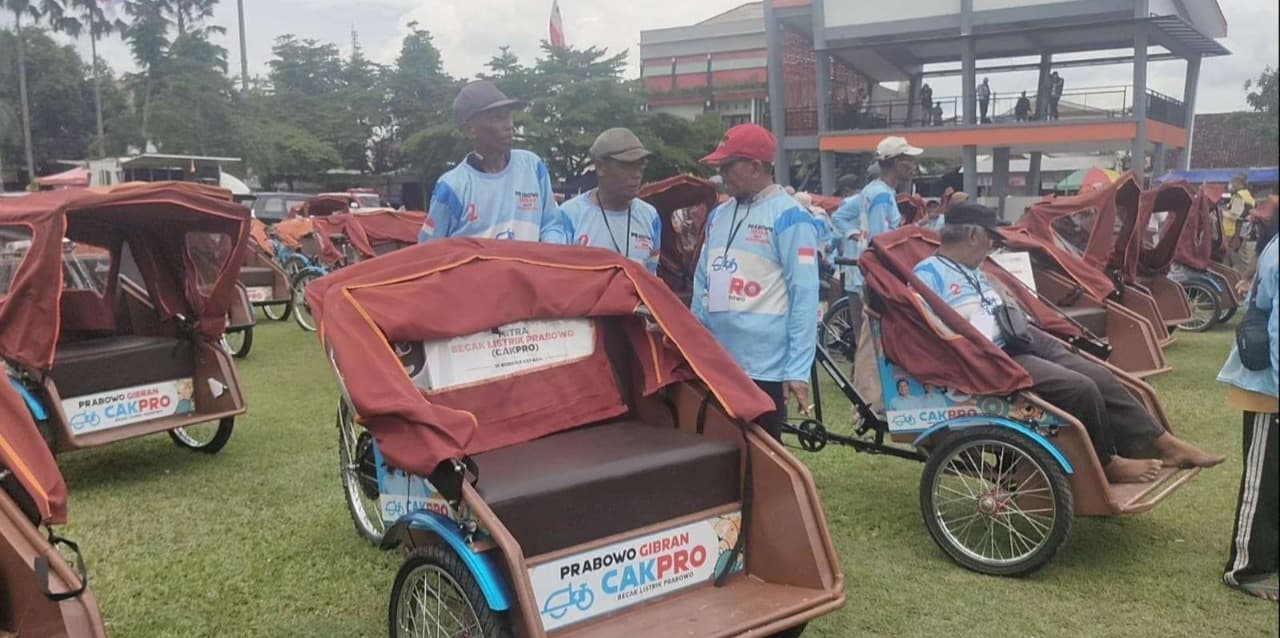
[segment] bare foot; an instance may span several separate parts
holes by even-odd
[[[1104,468],[1104,472],[1110,482],[1115,483],[1135,483],[1150,482],[1157,477],[1162,466],[1161,461],[1145,459],[1130,459],[1113,455],[1110,461]]]
[[[1157,438],[1154,442],[1155,449],[1160,453],[1163,464],[1170,467],[1212,467],[1222,463],[1226,456],[1210,454],[1187,442],[1181,440],[1171,434],[1166,433]]]

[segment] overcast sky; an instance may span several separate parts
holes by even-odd
[[[264,73],[274,38],[285,33],[337,44],[347,53],[354,28],[367,55],[385,64],[394,61],[407,24],[413,20],[431,32],[443,56],[446,71],[456,76],[472,77],[502,45],[508,45],[526,62],[535,58],[540,40],[546,38],[550,0],[244,0],[251,76]],[[567,40],[574,46],[603,45],[614,51],[629,50],[630,75],[637,75],[640,30],[691,24],[741,4],[743,0],[560,0]],[[1257,75],[1267,65],[1280,66],[1277,32],[1278,4],[1275,0],[1219,0],[1227,19],[1229,36],[1222,42],[1234,55],[1203,61],[1197,112],[1216,112],[1246,109],[1242,82]],[[1132,84],[1132,71],[1128,66],[1071,68],[1062,72],[1069,89],[1093,86]],[[1151,64],[1148,81],[1150,88],[1181,98],[1185,63],[1174,61]],[[228,49],[234,74],[239,71],[235,0],[221,0],[214,21],[228,29],[218,40]],[[992,85],[997,94],[1034,87],[1035,74],[1007,74],[992,77]],[[103,44],[99,51],[114,69],[133,70],[133,64],[125,46],[117,41]],[[958,80],[939,79],[933,82],[935,96],[959,94]],[[87,42],[81,46],[87,59]]]

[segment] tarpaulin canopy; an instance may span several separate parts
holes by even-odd
[[[0,298],[0,356],[35,372],[51,369],[59,330],[58,316],[62,282],[63,237],[111,250],[116,269],[125,242],[163,319],[183,316],[193,321],[198,332],[212,341],[220,340],[225,324],[225,314],[232,298],[250,227],[248,209],[232,201],[225,190],[189,183],[126,184],[110,188],[42,192],[21,198],[0,200],[0,226],[27,227],[33,235],[30,248],[10,281],[9,294]]]
[[[1156,276],[1167,274],[1179,242],[1186,229],[1186,225],[1197,194],[1186,183],[1167,183],[1141,193],[1138,217],[1133,235],[1126,246],[1124,260],[1126,279],[1134,279],[1137,275]],[[1157,238],[1153,246],[1147,247],[1142,237],[1155,213],[1168,213],[1168,217],[1160,226]]]
[[[77,167],[60,173],[36,178],[38,185],[42,187],[85,188],[89,186],[90,182],[90,172],[85,168],[81,167]]]
[[[1275,184],[1280,181],[1280,167],[1272,167],[1250,168],[1208,169],[1179,170],[1171,171],[1152,180],[1157,183],[1177,181],[1184,181],[1194,184],[1210,183],[1227,185],[1237,174],[1244,174],[1249,184]]]
[[[1099,187],[1103,187],[1118,180],[1122,176],[1114,170],[1096,167],[1090,167],[1078,170],[1070,174],[1056,184],[1055,190],[1065,192],[1071,192],[1094,189]]]
[[[521,321],[563,319],[606,319],[615,324],[631,348],[639,372],[636,382],[647,396],[672,383],[699,378],[731,416],[751,421],[774,406],[668,287],[638,264],[607,250],[527,242],[452,237],[419,245],[337,271],[312,283],[305,292],[316,317],[322,342],[337,364],[361,422],[377,437],[390,465],[425,476],[444,460],[521,442],[589,422],[607,402],[598,395],[601,376],[580,384],[573,366],[561,366],[523,375],[521,379],[546,391],[534,397],[519,388],[493,381],[462,390],[473,392],[452,408],[434,394],[430,400],[416,387],[388,343],[432,342],[477,333]],[[636,310],[642,306],[662,333],[653,332]],[[486,411],[487,418],[473,416],[473,409]]]
[[[0,382],[0,467],[8,469],[31,498],[43,523],[52,525],[66,523],[66,486],[50,449],[41,435],[23,399],[7,379]]]
[[[268,237],[266,225],[254,217],[251,221],[250,237],[256,246],[269,254],[273,254],[274,250]]]
[[[718,195],[715,185],[706,180],[690,175],[679,175],[663,180],[642,185],[638,197],[656,208],[661,219],[662,235],[659,274],[678,294],[691,294],[695,269],[700,253],[707,216],[717,203]],[[678,231],[672,217],[680,209],[687,209],[690,213],[681,221],[682,226]]]
[[[1222,241],[1220,220],[1213,212],[1217,205],[1219,193],[1212,192],[1203,187],[1197,192],[1185,225],[1177,243],[1174,255],[1174,261],[1190,268],[1198,270],[1208,270],[1211,264],[1214,244]]]
[[[426,213],[411,211],[375,210],[366,212],[344,213],[315,218],[313,223],[321,249],[321,257],[324,262],[331,265],[337,263],[342,257],[342,253],[333,243],[330,236],[338,234],[345,236],[355,250],[364,258],[368,259],[380,255],[376,245],[391,244],[397,249],[417,244],[419,232],[426,220]]]
[[[843,203],[843,199],[839,197],[815,194],[811,194],[811,200],[812,204],[821,208],[829,215],[834,213],[839,207]]]
[[[875,237],[859,259],[859,267],[864,275],[868,306],[880,317],[883,350],[886,357],[921,382],[955,389],[966,394],[981,395],[1008,395],[1028,388],[1033,384],[1029,374],[918,279],[913,272],[919,250],[902,250],[903,246],[920,241],[928,231],[914,226],[907,226]],[[930,318],[930,313],[946,328],[941,330]]]

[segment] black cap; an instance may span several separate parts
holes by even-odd
[[[497,109],[506,107],[517,108],[525,106],[525,102],[508,98],[491,80],[477,80],[469,83],[462,88],[453,103],[453,108],[456,122],[462,126],[479,114]]]
[[[982,227],[996,239],[1001,237],[998,231],[998,227],[1010,225],[1008,223],[999,219],[995,211],[989,207],[973,202],[965,202],[949,208],[945,214],[944,225],[972,225]]]

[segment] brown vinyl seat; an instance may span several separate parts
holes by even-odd
[[[1096,336],[1102,337],[1106,337],[1106,310],[1103,308],[1081,307],[1071,306],[1073,307],[1064,307],[1060,309],[1069,317],[1082,325]]]
[[[58,344],[53,369],[51,374],[59,395],[65,399],[174,379],[192,377],[195,368],[193,344],[185,339],[131,335],[122,335]]]
[[[276,273],[274,269],[267,267],[253,267],[245,266],[240,269],[239,277],[239,281],[247,287],[266,287],[273,286],[275,282]]]
[[[565,431],[532,441],[475,455],[479,474],[476,490],[520,544],[528,558],[737,501],[740,489],[739,450],[734,444],[632,420],[621,420]]]

